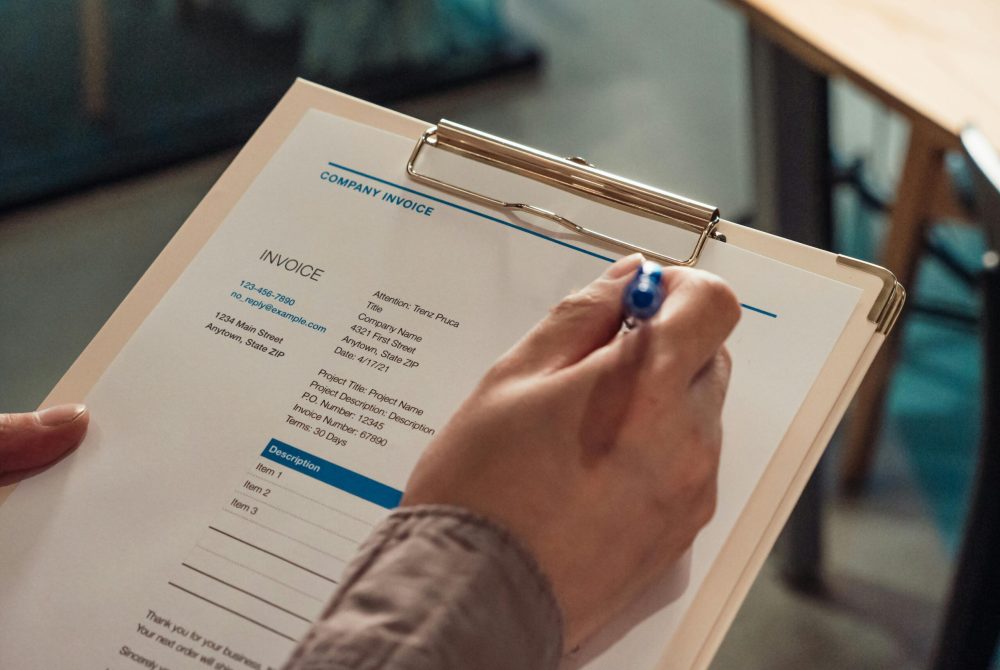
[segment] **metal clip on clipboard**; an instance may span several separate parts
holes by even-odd
[[[695,266],[709,237],[725,243],[725,236],[716,231],[720,216],[717,208],[599,170],[580,157],[562,158],[442,119],[438,124],[427,129],[416,143],[407,163],[407,173],[414,180],[491,207],[527,212],[554,222],[582,236],[633,252],[641,252],[647,257],[665,264],[684,266]],[[509,202],[467,189],[417,171],[415,166],[420,153],[427,146],[444,150],[575,193],[607,202],[698,234],[693,250],[686,259],[674,258],[582,226],[556,213],[528,203]],[[888,334],[900,314],[905,298],[905,290],[888,269],[839,254],[836,262],[879,277],[884,285],[867,317],[876,326],[876,333]]]
[[[720,216],[717,208],[604,172],[578,157],[561,158],[445,120],[422,133],[408,160],[407,172],[414,180],[488,206],[525,212],[550,220],[580,235],[633,252],[640,252],[648,258],[670,265],[695,266],[706,242],[710,238],[725,242],[725,237],[716,230]],[[418,157],[425,146],[441,149],[572,192],[612,203],[650,218],[683,228],[698,235],[694,248],[686,259],[674,258],[582,226],[556,213],[528,203],[509,202],[467,189],[418,172],[415,167]]]

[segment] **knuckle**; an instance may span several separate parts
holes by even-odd
[[[694,485],[697,489],[699,497],[704,488],[715,481],[717,473],[717,461],[710,453],[706,453],[704,457],[699,460],[698,466],[695,470],[694,477],[695,478]]]
[[[698,458],[690,461],[686,466],[684,471],[676,485],[676,492],[688,507],[696,507],[703,495],[705,488],[714,477],[712,468],[706,458]]]
[[[685,483],[683,493],[683,501],[688,510],[689,516],[695,531],[705,526],[715,514],[717,501],[717,484],[715,474],[715,469],[706,462],[700,465],[696,472],[692,472]]]
[[[717,508],[717,486],[714,478],[705,488],[698,505],[696,519],[699,528],[703,527],[709,523],[714,516]]]
[[[729,284],[719,276],[700,270],[692,279],[694,283],[694,289],[699,295],[699,301],[708,309],[718,316],[735,325],[741,314],[739,302],[735,294]]]
[[[509,376],[510,372],[512,366],[506,358],[501,358],[488,368],[481,379],[481,385],[488,386],[495,384]]]
[[[710,420],[706,420],[706,424],[700,435],[701,441],[701,445],[703,452],[711,455],[713,462],[713,467],[718,468],[718,456],[721,450],[722,434],[721,407],[716,410],[712,409],[715,413]]]
[[[508,352],[496,360],[487,370],[482,377],[480,383],[480,387],[491,387],[501,383],[517,375],[522,368],[521,357],[514,352]]]
[[[8,414],[0,413],[0,441],[4,440],[14,429],[15,425],[14,416],[13,414]]]
[[[671,381],[676,379],[685,362],[685,358],[680,351],[673,348],[669,348],[664,350],[658,354],[652,364],[648,366],[647,370],[651,378],[657,383],[665,383],[667,388],[673,388],[676,384],[670,384]]]
[[[734,315],[739,315],[739,304],[736,296],[729,284],[716,275],[708,275],[706,282],[706,291],[708,299],[716,309],[725,310],[727,314]]]
[[[721,431],[715,426],[708,428],[700,428],[692,434],[690,447],[691,456],[686,470],[692,488],[697,492],[707,483],[715,481],[718,473],[721,438]]]
[[[716,511],[717,491],[717,462],[709,453],[701,457],[691,459],[671,477],[667,478],[654,488],[649,501],[653,509],[659,514],[671,515],[682,509],[692,527],[690,531],[695,532],[709,522]]]
[[[708,444],[709,452],[714,456],[713,471],[713,475],[717,472],[719,465],[719,455],[721,451],[723,438],[723,433],[721,423],[721,417],[720,415],[717,427],[713,434],[711,439]]]
[[[566,296],[550,309],[550,315],[555,318],[562,318],[569,317],[592,308],[599,302],[594,294],[586,290],[582,290]]]
[[[692,421],[690,429],[690,442],[696,461],[705,461],[705,455],[712,453],[718,431],[714,422]]]
[[[727,383],[732,371],[732,357],[730,352],[726,346],[722,346],[717,353],[719,368]]]

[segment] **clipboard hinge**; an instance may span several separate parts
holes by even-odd
[[[648,258],[670,265],[695,266],[708,239],[725,242],[725,237],[716,230],[720,216],[717,208],[602,171],[581,157],[561,158],[442,119],[438,124],[427,129],[416,143],[407,163],[407,174],[417,181],[490,207],[526,212],[547,219],[582,236],[633,252],[641,252]],[[698,235],[693,249],[687,258],[675,258],[585,227],[549,210],[526,203],[506,201],[453,184],[417,171],[415,165],[422,150],[428,146],[444,150],[583,196],[607,202],[650,218],[683,228]]]
[[[906,296],[905,288],[896,279],[895,275],[886,268],[864,261],[843,255],[837,255],[837,262],[873,275],[881,279],[883,283],[883,287],[868,314],[869,321],[876,323],[876,333],[888,335],[891,331],[902,310]]]

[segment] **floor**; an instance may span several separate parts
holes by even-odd
[[[731,218],[753,209],[744,25],[724,4],[692,0],[634,2],[630,11],[599,0],[511,0],[512,18],[544,46],[548,61],[540,74],[491,82],[398,105],[399,110],[431,121],[446,117],[564,155],[581,154],[599,166],[716,204]],[[741,610],[712,667],[717,669],[925,668],[950,570],[949,539],[922,481],[933,476],[932,460],[914,460],[906,442],[911,436],[896,427],[881,447],[870,494],[853,502],[834,500],[829,507],[826,549],[827,594],[806,597],[783,586],[775,560],[769,561]],[[0,407],[9,410],[34,409],[233,157],[229,152],[0,217]],[[844,147],[875,147],[885,181],[891,185],[896,165],[895,139],[876,144],[867,104],[840,90],[836,138]],[[899,137],[898,122],[890,121],[890,136]],[[933,349],[937,339],[922,344]]]

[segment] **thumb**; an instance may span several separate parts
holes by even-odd
[[[622,293],[634,270],[642,264],[643,256],[637,253],[618,260],[597,279],[583,289],[566,297],[550,311],[549,315],[535,326],[514,348],[509,354],[508,364],[518,371],[554,371],[574,364],[611,339],[620,330],[622,318]]]
[[[16,414],[0,414],[0,475],[16,471],[32,469],[47,465],[78,445],[85,435],[89,421],[89,413],[83,404],[63,404],[36,412]]]

